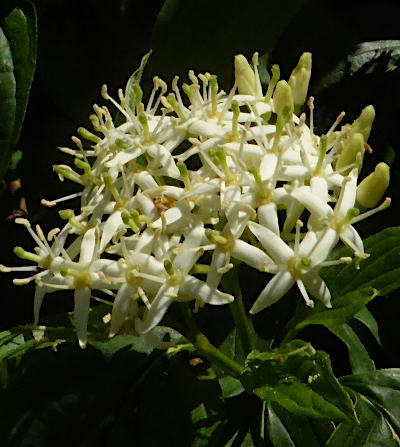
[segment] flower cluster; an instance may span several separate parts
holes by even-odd
[[[277,301],[296,283],[307,305],[313,306],[313,297],[330,307],[330,292],[318,272],[319,267],[339,263],[358,262],[367,256],[354,223],[390,205],[389,198],[376,208],[388,185],[389,169],[383,162],[359,184],[358,179],[374,116],[373,106],[366,107],[354,122],[337,129],[344,112],[324,135],[316,136],[313,124],[313,98],[308,99],[309,119],[303,112],[311,71],[311,54],[303,53],[288,82],[280,80],[279,67],[273,66],[267,91],[263,92],[258,72],[257,52],[253,58],[253,69],[241,54],[235,58],[235,83],[228,95],[220,90],[216,75],[188,73],[190,82],[179,87],[177,77],[173,80],[170,94],[165,83],[156,76],[149,100],[145,104],[139,83],[140,71],[132,76],[125,91],[119,90],[119,103],[110,97],[104,85],[102,97],[112,102],[123,118],[123,124],[116,125],[107,107],[94,105],[93,132],[79,128],[81,139],[74,137],[75,149],[60,148],[74,157],[74,166],[56,165],[53,169],[58,175],[81,185],[83,191],[54,201],[43,200],[43,205],[54,206],[76,196],[80,198],[80,210],[65,209],[58,212],[66,224],[45,236],[39,225],[34,232],[27,219],[15,219],[27,228],[37,245],[32,253],[18,247],[14,251],[19,257],[33,262],[36,266],[14,268],[34,271],[33,277],[13,280],[17,284],[36,282],[34,310],[36,325],[44,295],[63,289],[74,290],[74,321],[81,347],[87,343],[87,323],[91,297],[101,293],[112,303],[111,336],[128,326],[137,334],[148,334],[158,325],[173,301],[193,301],[196,309],[206,304],[221,305],[231,302],[235,297],[220,290],[221,277],[233,267],[233,262],[242,262],[266,274],[266,285],[249,312],[257,313]],[[355,256],[331,261],[327,258],[340,240],[347,245]],[[3,272],[14,269],[2,266]]]

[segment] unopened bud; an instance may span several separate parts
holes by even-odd
[[[335,166],[336,170],[344,168],[356,162],[357,154],[360,153],[362,161],[364,154],[365,150],[364,141],[364,136],[360,133],[354,133],[348,138],[343,142],[342,150],[338,159]],[[347,170],[342,173],[345,175],[352,169],[351,165]]]
[[[305,103],[307,97],[307,93],[311,75],[311,71],[312,61],[311,53],[307,52],[302,54],[297,65],[293,70],[290,76],[288,83],[292,90],[294,103],[295,106],[300,107]]]
[[[294,107],[293,96],[291,88],[287,82],[282,80],[277,83],[273,97],[273,102],[276,114],[279,116],[283,114],[284,111],[288,113],[290,117],[293,113]]]
[[[235,56],[234,61],[235,73],[235,77],[237,84],[239,94],[250,95],[256,95],[256,81],[255,74],[253,70],[249,64],[247,60],[243,55],[240,54]]]
[[[373,173],[366,177],[359,185],[357,189],[357,199],[358,203],[364,207],[368,208],[372,208],[376,206],[382,198],[389,184],[390,176],[390,170],[389,166],[385,163],[381,162],[376,167]]]
[[[375,116],[375,110],[373,106],[369,105],[363,109],[359,117],[353,122],[352,126],[351,133],[360,133],[364,136],[364,141],[367,142],[372,126]]]

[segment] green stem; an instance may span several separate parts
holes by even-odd
[[[248,320],[244,307],[241,290],[239,282],[238,267],[236,267],[226,274],[223,279],[223,285],[225,290],[232,292],[235,298],[233,302],[229,304],[232,315],[237,331],[244,354],[246,356],[254,349]]]
[[[243,371],[244,367],[224,354],[210,342],[207,338],[199,329],[193,316],[189,303],[181,303],[181,308],[186,324],[186,330],[184,334],[202,354],[232,376],[236,377],[240,376]]]

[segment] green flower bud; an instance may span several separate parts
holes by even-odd
[[[243,55],[240,54],[235,56],[234,61],[235,73],[235,77],[237,84],[239,94],[250,95],[256,95],[256,81],[255,74],[253,70],[250,66],[247,60]]]
[[[289,116],[293,114],[294,107],[293,96],[291,88],[287,82],[282,80],[277,83],[274,93],[273,98],[273,102],[276,114],[279,116],[282,115],[287,107]]]
[[[376,206],[382,198],[389,184],[390,176],[390,170],[389,166],[385,163],[381,162],[376,167],[373,173],[368,176],[358,185],[357,192],[357,200],[360,205],[367,208],[372,208]]]
[[[338,170],[350,165],[356,161],[357,155],[360,152],[362,159],[364,155],[365,150],[364,143],[364,136],[360,133],[354,133],[348,138],[344,142],[339,157],[336,162],[335,168]],[[343,175],[346,175],[351,169],[351,167],[344,171],[343,170]]]
[[[292,90],[293,96],[294,104],[298,109],[306,102],[308,88],[311,75],[311,71],[312,61],[311,53],[307,52],[302,54],[297,65],[293,70],[290,76],[288,83]]]
[[[359,117],[353,122],[352,126],[351,133],[360,133],[364,136],[364,141],[367,142],[372,126],[375,116],[375,110],[373,106],[369,105],[363,109]]]

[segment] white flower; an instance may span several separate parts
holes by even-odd
[[[251,308],[250,313],[257,313],[279,300],[296,282],[307,305],[313,308],[313,302],[308,295],[307,291],[314,297],[318,298],[321,301],[328,307],[330,307],[330,293],[326,285],[316,271],[316,267],[329,255],[329,252],[321,253],[321,247],[319,246],[317,237],[314,232],[308,232],[300,244],[299,241],[299,233],[297,236],[294,249],[291,248],[271,230],[253,222],[248,223],[249,228],[263,246],[268,254],[276,263],[276,273],[261,293]]]

